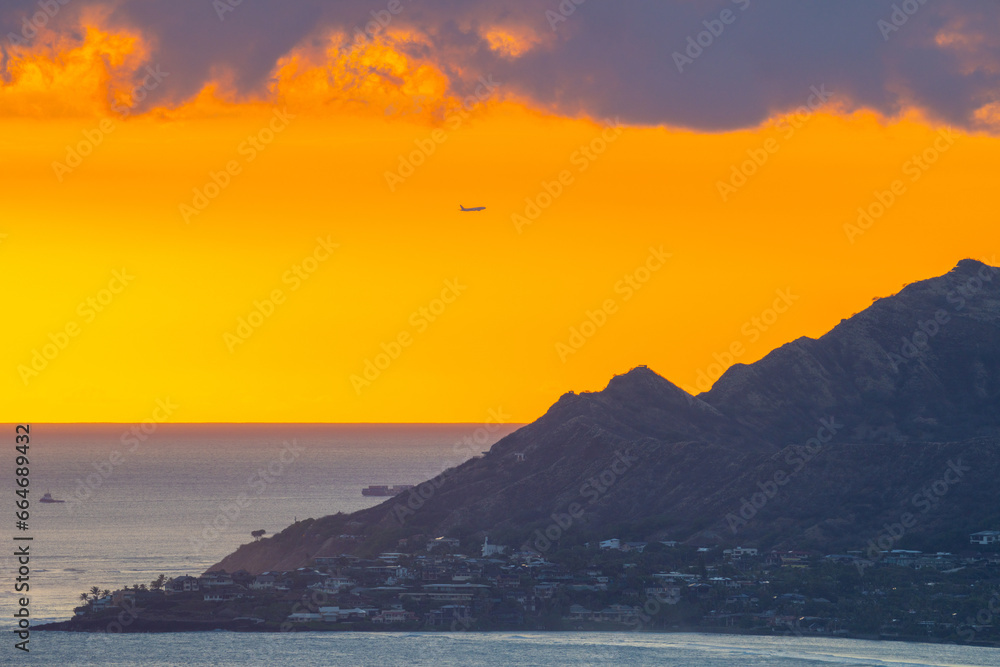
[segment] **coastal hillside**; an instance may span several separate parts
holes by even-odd
[[[708,392],[693,397],[644,366],[614,378],[602,392],[566,393],[537,421],[500,440],[490,451],[371,509],[298,522],[270,538],[244,545],[212,568],[257,572],[298,568],[316,557],[420,549],[430,539],[446,535],[474,544],[488,535],[492,543],[530,547],[543,552],[601,539],[666,540],[705,545],[862,550],[889,531],[894,548],[956,549],[968,543],[968,533],[1000,527],[1000,494],[995,483],[1000,471],[1000,269],[965,259],[945,275],[913,284],[844,321],[819,339],[802,338],[778,348],[755,364],[732,366]],[[892,527],[906,519],[902,535]]]

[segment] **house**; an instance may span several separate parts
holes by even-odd
[[[232,576],[223,570],[206,573],[198,578],[200,588],[207,589],[217,587],[231,586],[233,582]]]
[[[176,577],[165,584],[164,589],[167,595],[189,592],[197,592],[200,587],[198,579],[194,577],[185,575],[186,576]]]
[[[285,620],[292,623],[321,622],[323,619],[321,613],[297,612],[289,615]]]
[[[221,586],[215,586],[209,589],[206,589],[203,596],[203,600],[207,602],[221,602],[243,597],[243,588],[233,585],[225,587]]]
[[[505,553],[508,547],[500,545],[490,545],[487,536],[482,547],[482,556],[484,558]]]
[[[384,610],[372,617],[372,622],[378,624],[401,623],[414,621],[418,620],[415,613],[399,609]]]
[[[230,575],[233,583],[246,587],[253,581],[254,575],[243,569],[241,569],[234,572]]]
[[[108,595],[97,599],[92,600],[91,605],[94,611],[98,611],[106,609],[113,604],[113,600],[112,596]]]
[[[723,555],[728,559],[733,559],[745,557],[755,557],[759,554],[757,548],[744,548],[739,546],[733,549],[728,549],[723,551]]]
[[[249,585],[250,590],[269,590],[275,587],[277,578],[274,574],[268,573],[262,573],[264,574],[257,575]]]
[[[789,550],[790,551],[773,551],[768,554],[767,564],[779,564],[783,567],[800,568],[807,568],[810,555],[809,552]]]
[[[679,582],[688,583],[697,581],[700,577],[696,574],[686,574],[675,572],[668,573],[657,573],[653,575],[653,579],[658,579],[666,583],[677,583]]]
[[[388,563],[395,563],[399,561],[405,554],[397,552],[383,552],[378,556],[378,560],[384,561]]]
[[[637,619],[637,608],[631,606],[615,604],[600,611],[600,620],[621,623],[634,623]]]
[[[593,620],[594,612],[589,610],[581,605],[577,604],[573,604],[570,608],[567,620]]]
[[[638,553],[642,553],[647,545],[647,542],[626,542],[623,548],[624,551],[634,551]]]
[[[1000,531],[981,531],[970,535],[970,544],[981,545],[988,545],[1000,542]]]
[[[136,599],[136,591],[131,589],[125,589],[123,590],[117,590],[112,593],[112,604],[116,606],[134,606]]]
[[[611,539],[602,541],[598,544],[600,549],[612,549],[617,550],[621,548],[620,540],[617,538],[613,538]]]
[[[721,587],[736,587],[739,585],[730,578],[726,577],[712,577],[708,579],[709,584],[714,586]]]
[[[315,587],[330,592],[338,592],[342,589],[349,589],[357,586],[357,582],[348,577],[342,576],[334,576],[326,578],[324,582],[310,587]]]
[[[449,602],[470,602],[474,596],[483,595],[489,592],[490,587],[482,584],[454,583],[442,583],[438,584],[424,584],[422,593],[408,593],[412,597],[424,597],[432,601]]]
[[[431,551],[440,547],[449,548],[447,549],[457,548],[461,545],[459,539],[444,537],[439,537],[428,542],[426,546],[426,551]]]
[[[323,621],[329,623],[354,620],[366,620],[368,617],[368,611],[361,608],[320,607],[318,611],[321,616]]]

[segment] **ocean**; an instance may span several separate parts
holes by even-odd
[[[81,594],[94,586],[110,589],[151,581],[161,573],[169,577],[200,574],[262,529],[271,534],[300,519],[366,508],[386,499],[360,495],[365,485],[419,483],[484,450],[517,427],[511,424],[488,434],[481,425],[160,425],[140,440],[127,425],[35,425],[31,426],[29,531],[15,531],[12,513],[2,524],[5,544],[12,545],[12,533],[31,536],[31,607],[33,624],[70,618]],[[719,665],[935,665],[1000,665],[1000,649],[817,638],[622,633],[300,633],[239,634],[227,632],[129,635],[32,632],[29,654],[14,650],[13,617],[17,563],[10,547],[2,560],[1,599],[4,645],[0,647],[0,664],[95,665],[581,665],[618,663],[713,667]],[[0,487],[10,507],[14,502],[14,426],[0,426],[10,441],[0,472]],[[67,503],[38,504],[45,491]]]
[[[1000,650],[960,646],[818,638],[733,636],[700,634],[534,633],[304,633],[249,634],[214,632],[146,635],[35,633],[31,656],[17,656],[17,663],[45,665],[206,666],[220,667],[253,665],[338,666],[359,665],[376,667],[433,665],[437,667],[595,665],[714,667],[882,667],[979,667],[1000,666]],[[0,661],[11,655],[6,646],[0,653]]]
[[[372,507],[387,498],[362,496],[361,489],[372,484],[417,484],[481,452],[518,426],[505,425],[490,433],[481,425],[161,425],[140,441],[129,425],[54,425],[32,424],[29,447],[31,566],[31,605],[35,623],[70,618],[81,594],[96,585],[103,590],[150,582],[158,576],[198,575],[243,544],[252,541],[251,531],[279,532],[295,521]],[[0,475],[4,501],[12,511],[3,522],[3,535],[14,530],[14,425],[0,426],[9,437]],[[12,583],[17,567],[12,548],[5,548],[0,599],[5,619],[16,598]],[[37,502],[46,491],[67,503],[43,504]]]

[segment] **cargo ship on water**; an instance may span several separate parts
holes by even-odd
[[[407,485],[403,484],[394,486],[382,485],[371,485],[362,489],[362,495],[367,496],[394,496],[414,488],[414,485]]]

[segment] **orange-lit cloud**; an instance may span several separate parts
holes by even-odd
[[[177,421],[477,421],[498,405],[520,422],[535,418],[564,391],[601,388],[612,374],[645,363],[680,385],[691,386],[739,341],[746,363],[801,335],[815,336],[906,282],[945,272],[962,257],[997,256],[995,162],[1000,140],[976,131],[996,121],[995,100],[978,98],[970,127],[913,182],[904,165],[933,147],[942,125],[926,100],[894,111],[864,103],[864,86],[842,89],[819,111],[780,120],[808,100],[811,83],[751,101],[765,116],[724,132],[702,132],[661,123],[625,124],[612,142],[597,116],[616,91],[592,96],[576,81],[560,80],[549,97],[520,67],[554,73],[563,34],[517,28],[539,17],[526,10],[507,20],[416,26],[424,11],[413,5],[372,39],[352,45],[352,19],[276,46],[262,77],[245,77],[235,56],[206,65],[169,65],[161,32],[114,12],[80,24],[76,34],[8,51],[0,94],[0,178],[6,193],[0,252],[1,304],[18,322],[7,329],[0,402],[10,420],[142,421],[165,396],[178,403]],[[906,192],[859,237],[849,239],[843,228],[896,180],[905,180]],[[106,119],[114,125],[60,181],[52,167],[85,144]],[[500,90],[482,102],[465,104],[476,76],[495,67]],[[130,98],[149,65],[171,73],[146,101]],[[568,356],[559,352],[605,304],[616,307]],[[745,328],[770,308],[780,290],[798,297],[778,320]],[[672,256],[637,288],[631,286],[655,248]],[[377,360],[384,367],[360,393],[350,381]],[[189,28],[210,33],[235,25],[210,15]],[[734,193],[723,199],[718,186],[736,171],[747,172]],[[199,195],[207,205],[187,221],[178,210]],[[442,301],[447,280],[467,286],[457,299]],[[135,276],[119,293],[110,290],[116,271]],[[403,182],[391,190],[385,175],[410,165]],[[538,212],[520,231],[511,219],[532,207]],[[340,246],[322,261],[316,254],[322,238]],[[481,214],[458,213],[458,204],[488,206]],[[278,132],[271,123],[277,112],[289,118]],[[638,107],[655,111],[654,101],[637,99]],[[135,109],[125,119],[113,105]],[[595,81],[609,73],[594,64]]]

